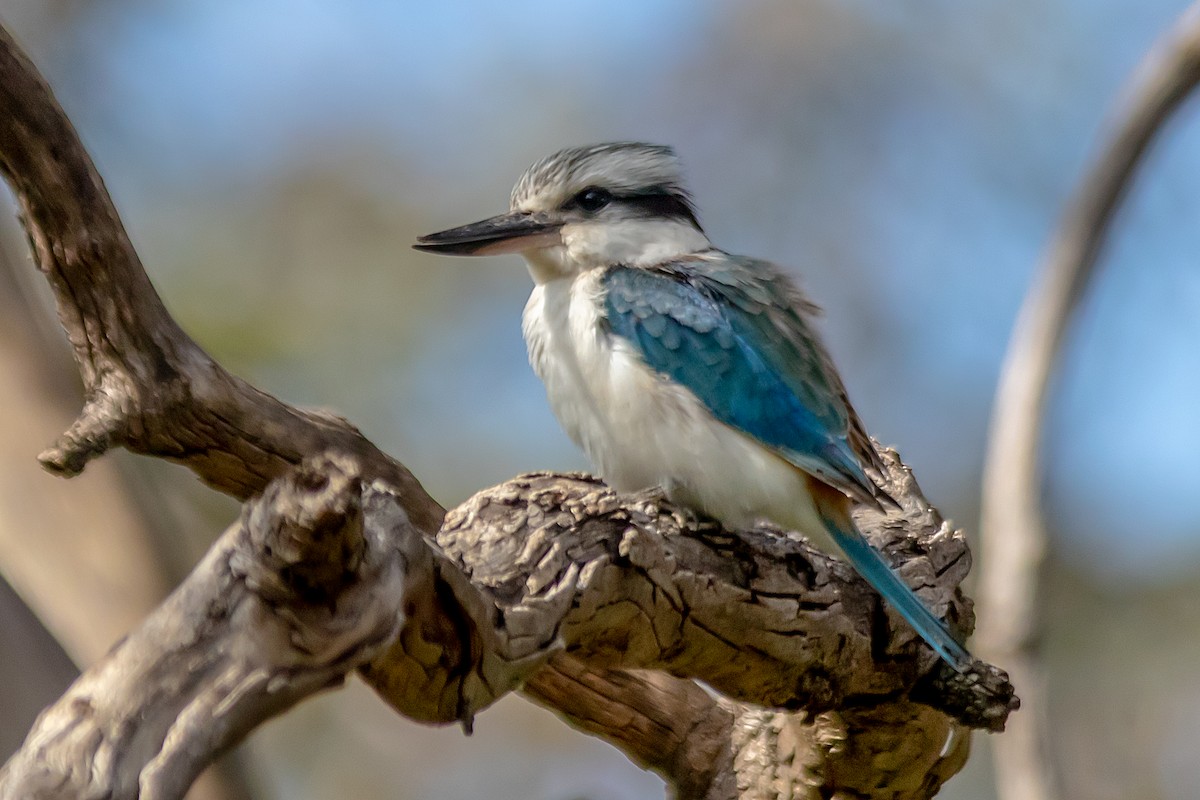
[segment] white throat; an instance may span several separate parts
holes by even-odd
[[[523,252],[533,280],[539,285],[561,278],[577,275],[592,269],[618,264],[633,266],[647,266],[664,262],[708,249],[712,246],[704,234],[688,223],[670,219],[629,219],[617,221],[572,223],[561,228],[561,244]]]

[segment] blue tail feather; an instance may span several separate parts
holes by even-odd
[[[855,569],[914,629],[942,659],[958,672],[965,672],[973,661],[969,653],[955,638],[940,619],[933,614],[913,591],[896,574],[881,554],[872,546],[844,514],[830,515],[822,513],[822,519],[832,537]],[[846,518],[843,524],[836,520],[838,516]]]

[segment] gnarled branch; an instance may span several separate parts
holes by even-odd
[[[540,474],[519,478],[480,494],[450,514],[435,547],[412,526],[393,492],[378,481],[364,488],[358,465],[343,455],[310,460],[271,484],[152,617],[86,674],[40,719],[23,748],[0,774],[0,797],[118,796],[179,798],[202,767],[256,724],[314,692],[338,683],[355,666],[397,710],[414,719],[464,722],[503,694],[526,682],[535,697],[563,708],[569,719],[625,747],[635,760],[666,775],[682,797],[734,797],[733,788],[769,778],[813,792],[854,787],[900,797],[925,797],[965,761],[966,727],[999,727],[1010,709],[1011,689],[993,669],[931,689],[930,655],[903,622],[888,620],[881,604],[847,566],[773,530],[730,532],[682,515],[653,496],[621,497],[589,477]],[[934,529],[914,540],[906,565],[957,604],[955,583],[966,571],[965,546],[926,505],[908,509]],[[718,701],[691,682],[660,674],[702,679],[734,699]],[[924,549],[944,536],[958,542],[956,549]],[[911,485],[911,476],[892,458],[893,474]],[[882,759],[891,766],[882,774],[864,768]],[[618,708],[624,719],[596,713]]]
[[[228,373],[179,328],[152,287],[98,173],[44,80],[4,30],[0,31],[0,170],[13,189],[37,264],[50,284],[84,384],[86,399],[80,418],[39,458],[49,470],[75,475],[92,459],[114,446],[183,463],[214,488],[243,500],[262,491],[268,482],[305,457],[331,449],[344,451],[401,491],[407,514],[424,532],[436,530],[443,511],[403,465],[381,452],[347,421],[330,414],[294,409]]]
[[[404,618],[396,612],[409,588],[407,568],[425,546],[392,496],[377,497],[370,513],[388,522],[365,525],[361,482],[352,462],[342,457],[316,459],[272,484],[264,495],[246,504],[241,519],[224,534],[180,587],[134,632],[76,681],[64,696],[42,715],[22,748],[0,772],[0,798],[120,797],[181,798],[201,769],[255,726],[307,696],[342,681],[346,673],[388,645]]]

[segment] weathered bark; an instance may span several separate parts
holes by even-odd
[[[352,455],[402,492],[407,514],[422,530],[435,530],[443,512],[403,465],[381,452],[347,421],[323,412],[294,409],[228,373],[181,330],[167,312],[144,271],[102,181],[75,132],[40,76],[5,31],[0,42],[0,167],[16,197],[35,260],[51,286],[84,384],[86,406],[71,428],[39,458],[48,469],[66,475],[78,474],[88,461],[116,445],[186,464],[210,486],[240,499],[247,499],[304,457],[334,448]]]
[[[1008,707],[991,701],[1005,690],[997,674],[982,670],[965,680],[944,669],[908,625],[886,607],[849,566],[773,529],[731,532],[680,513],[653,494],[620,496],[592,477],[539,474],[524,476],[480,493],[450,513],[436,539],[441,549],[494,602],[499,615],[492,624],[506,636],[509,659],[525,659],[560,642],[568,654],[594,667],[656,669],[683,677],[698,677],[730,698],[774,708],[802,708],[811,713],[870,704],[914,690],[925,692],[927,680],[941,680],[937,707],[970,726],[994,728]],[[905,506],[904,518],[888,517],[894,533],[888,544],[909,548],[902,570],[912,584],[931,587],[922,594],[935,609],[949,609],[952,620],[968,608],[955,588],[970,568],[966,545],[920,497],[909,472],[888,452],[889,489]],[[864,510],[858,518],[865,527],[879,529],[878,513]]]
[[[0,796],[7,798],[113,797],[180,798],[202,768],[256,725],[312,693],[342,682],[347,672],[385,647],[405,619],[397,611],[409,586],[406,569],[426,547],[391,494],[378,493],[363,503],[361,481],[351,461],[332,458],[313,460],[271,485],[263,496],[247,504],[238,523],[231,527],[178,589],[138,629],[74,683],[67,693],[42,715],[22,749],[0,772]],[[363,525],[364,505],[368,505],[375,524]]]
[[[436,549],[412,526],[395,496],[381,481],[367,487],[353,458],[332,456],[307,463],[268,486],[173,595],[133,634],[90,670],[40,719],[21,752],[0,773],[0,797],[178,797],[204,765],[253,726],[311,693],[339,682],[356,666],[402,714],[427,721],[465,721],[523,681],[535,696],[562,708],[571,720],[623,746],[635,760],[666,775],[682,797],[754,797],[853,789],[869,796],[926,797],[959,768],[966,758],[966,726],[995,727],[1007,711],[1008,687],[988,671],[932,689],[929,655],[903,624],[890,625],[880,604],[846,566],[774,531],[729,532],[684,518],[652,496],[619,497],[591,478],[541,474],[519,478],[483,493],[449,514]],[[657,669],[703,680],[740,702],[714,699],[691,682],[627,670]],[[920,550],[906,564],[933,577],[940,569]],[[941,572],[965,571],[961,537],[957,548]],[[935,525],[933,539],[950,534],[930,508],[914,510]],[[857,616],[837,607],[862,604],[864,630],[850,630]],[[763,706],[805,709],[799,714],[766,711]]]
[[[261,494],[171,598],[43,717],[0,779],[0,797],[18,797],[40,786],[50,796],[178,797],[203,763],[261,720],[356,669],[402,714],[430,722],[464,721],[522,683],[534,697],[663,774],[682,797],[928,797],[966,760],[966,727],[1000,729],[1016,701],[1002,671],[981,663],[965,677],[951,673],[846,565],[776,531],[729,532],[682,514],[652,495],[620,496],[583,476],[530,475],[481,493],[447,516],[410,473],[339,417],[292,408],[229,375],[184,334],[167,314],[141,268],[97,173],[44,83],[6,35],[0,35],[0,168],[17,196],[36,261],[52,286],[88,394],[83,414],[42,460],[50,469],[70,475],[113,445],[185,463],[213,487],[243,499]],[[893,454],[887,476],[905,511],[885,518],[863,511],[859,521],[930,603],[966,634],[974,618],[958,587],[971,563],[963,537],[947,527]],[[716,700],[691,680],[699,679],[731,698]]]

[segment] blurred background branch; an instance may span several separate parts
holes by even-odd
[[[1026,712],[1015,719],[1006,735],[993,741],[999,795],[1004,800],[1050,800],[1062,796],[1052,759],[1054,731],[1041,648],[1044,633],[1046,593],[1041,589],[1047,537],[1041,498],[1043,477],[1039,456],[1047,400],[1065,336],[1094,273],[1116,213],[1151,142],[1200,81],[1200,2],[1190,7],[1150,51],[1129,82],[1110,119],[1101,148],[1070,199],[1066,211],[1018,317],[998,387],[983,477],[979,652],[1010,670],[1014,683],[1022,688]]]

